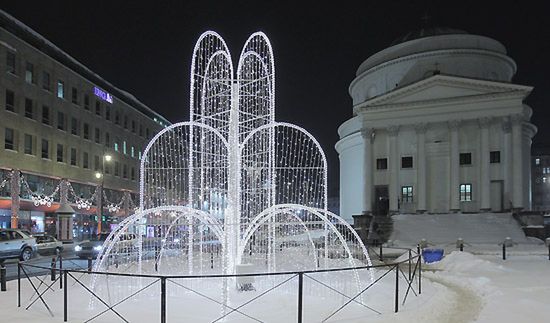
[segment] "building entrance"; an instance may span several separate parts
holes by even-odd
[[[382,185],[378,186],[375,186],[375,194],[374,207],[373,212],[374,210],[374,215],[388,215],[389,209],[389,193],[388,186],[386,185]]]

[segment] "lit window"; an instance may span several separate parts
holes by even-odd
[[[546,183],[547,179],[546,177],[543,177],[543,183]]]
[[[138,158],[140,161],[142,157],[142,153],[140,150],[138,153]]]
[[[32,63],[28,62],[26,63],[25,78],[25,82],[33,84],[34,82],[34,67]]]
[[[470,184],[461,184],[460,187],[460,201],[472,201],[472,185]]]
[[[402,194],[401,199],[403,203],[412,203],[413,201],[413,187],[411,186],[403,186],[402,189]]]
[[[114,150],[118,152],[118,144],[116,141],[114,144]]]
[[[131,157],[135,157],[135,149],[133,145],[131,148]]]
[[[536,158],[535,160],[535,164],[538,165],[540,164],[540,158]]]
[[[126,145],[126,141],[123,141],[123,154],[127,154]]]
[[[58,80],[57,85],[57,97],[60,98],[64,98],[64,82],[60,80]]]

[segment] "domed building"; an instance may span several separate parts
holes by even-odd
[[[353,215],[368,214],[482,212],[500,212],[530,208],[530,145],[537,128],[529,122],[533,111],[523,102],[533,87],[511,83],[516,70],[516,63],[507,54],[504,46],[494,39],[448,28],[425,28],[400,37],[389,47],[371,56],[360,65],[349,89],[353,102],[353,116],[338,128],[340,139],[336,145],[340,160],[340,215],[348,219]]]

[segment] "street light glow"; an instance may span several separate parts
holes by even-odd
[[[110,162],[112,160],[112,156],[110,155],[106,155],[104,156],[105,160],[105,161]]]
[[[96,178],[99,179],[103,176],[102,175],[100,172],[96,172],[95,175]]]

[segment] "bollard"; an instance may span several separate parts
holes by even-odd
[[[91,272],[92,270],[92,258],[90,257],[88,257],[87,261],[88,259],[87,267],[88,265],[88,272]]]
[[[382,244],[380,244],[379,251],[379,260],[382,261],[383,261],[383,248]]]
[[[298,323],[302,323],[303,321],[303,273],[299,271],[298,276]]]
[[[60,253],[58,257],[59,259],[59,270],[60,276],[62,273],[63,266],[62,261],[62,257]],[[60,289],[63,289],[63,281],[62,277],[60,277],[59,282],[60,280]]]
[[[399,312],[398,311],[399,295],[399,269],[398,265],[395,266],[396,270],[395,291],[395,313]]]
[[[457,240],[456,245],[457,243],[457,248],[459,248],[459,249],[462,253],[463,249],[464,241],[463,239],[459,237]]]
[[[504,242],[502,245],[502,259],[505,260],[506,260],[506,245]]]
[[[6,284],[6,268],[3,262],[3,260],[0,264],[0,279],[1,291],[7,291]]]
[[[55,269],[56,267],[56,258],[54,257],[52,257],[51,266],[51,281],[55,281],[56,275]]]
[[[166,323],[166,277],[162,276],[164,277],[161,277],[161,323]]]
[[[67,322],[68,312],[68,284],[67,280],[68,274],[67,276],[67,271],[66,269],[63,273],[63,280],[65,281],[64,292],[64,322]],[[60,274],[61,276],[61,273]]]
[[[213,253],[211,251],[210,255],[211,267],[212,270],[214,267],[214,262]]]
[[[412,255],[412,251],[410,248],[408,251],[408,278],[410,282],[411,280],[411,264],[412,258],[411,260]]]

